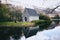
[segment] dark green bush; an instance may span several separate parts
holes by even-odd
[[[35,20],[30,22],[34,22],[35,24],[35,26],[40,25],[46,24],[50,24],[51,22],[52,21],[42,20]]]
[[[19,40],[17,39],[21,38],[22,34],[22,27],[0,27],[0,40],[10,40],[10,36],[11,36],[16,40],[16,39]]]
[[[52,22],[48,16],[46,15],[40,14],[39,19],[40,20],[35,20],[30,22],[34,22],[36,27],[37,26],[39,25],[39,30],[48,29],[46,28],[50,27],[51,22]]]
[[[44,20],[34,20],[30,22],[36,23],[35,24],[35,26],[39,25],[45,22]]]
[[[50,21],[46,20],[44,24],[43,22],[43,25],[39,25],[39,29],[40,31],[46,29],[48,29],[49,28],[52,21]]]
[[[54,15],[56,16],[51,19],[56,19],[58,20],[52,20],[57,24],[59,24],[60,20],[59,19],[60,19],[59,15]]]
[[[50,20],[49,16],[42,14],[40,14],[39,17],[40,20]]]

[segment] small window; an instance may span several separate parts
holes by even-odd
[[[25,17],[25,21],[27,21],[27,17]]]

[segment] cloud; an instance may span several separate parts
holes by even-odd
[[[58,4],[60,4],[60,0],[8,0],[9,3],[16,5],[21,5],[21,4],[27,7],[31,7],[31,5],[37,6],[38,7],[42,7],[47,8],[48,7],[53,8]]]

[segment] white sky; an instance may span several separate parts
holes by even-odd
[[[60,4],[60,0],[9,0],[6,2],[13,4],[13,5],[17,5],[20,6],[20,5],[24,7],[33,8],[35,7],[40,8],[53,8]],[[6,0],[2,0],[2,1],[4,4]],[[60,7],[57,9],[56,10],[60,11]]]
[[[60,0],[8,0],[8,4],[9,3],[20,6],[20,5],[24,5],[26,7],[31,7],[35,6],[38,7],[46,8],[50,7],[48,8],[53,8],[59,4],[60,4]],[[3,2],[5,1],[3,0],[2,0]]]

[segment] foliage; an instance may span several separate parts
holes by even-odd
[[[15,9],[16,10],[12,9],[13,10],[15,11],[10,11],[9,6],[8,6],[5,4],[1,4],[0,11],[0,22],[3,21],[22,21],[22,16],[21,18],[22,14],[20,11],[19,11]]]
[[[60,19],[59,15],[54,15],[56,16],[51,19],[56,19],[58,20],[52,20],[57,24],[59,24],[60,20],[59,19]]]
[[[11,20],[15,21],[14,20],[18,21],[22,21],[22,13],[17,11],[18,10],[11,12],[10,11],[11,19]]]
[[[34,25],[37,26],[39,25],[40,27],[44,27],[42,26],[47,27],[51,24],[51,21],[43,20],[33,20],[35,21],[30,21],[36,24]]]
[[[41,25],[39,25],[39,29],[41,29],[39,30],[48,29],[50,24],[51,24],[52,21],[50,20],[49,16],[41,14],[40,14],[39,18],[41,21],[41,19],[46,21]]]
[[[45,20],[34,20],[30,22],[35,23],[35,26],[37,26],[41,24],[45,23]]]
[[[39,19],[41,20],[35,20],[31,22],[34,22],[37,27],[39,24],[39,29],[40,31],[46,29],[48,29],[52,21],[50,19],[47,15],[40,14]]]
[[[56,16],[52,18],[54,19],[60,19],[59,15],[55,15]]]
[[[0,8],[0,21],[6,20],[10,17],[9,12],[9,11],[8,7],[4,4],[2,4]]]
[[[19,39],[22,35],[22,27],[0,27],[0,40],[10,40],[9,36],[10,37],[11,36],[15,39]]]
[[[42,14],[40,14],[39,17],[40,20],[50,20],[49,16]]]
[[[46,19],[45,24],[44,22],[41,26],[40,24],[39,27],[40,31],[46,29],[48,29],[50,27],[51,21],[47,21]]]

